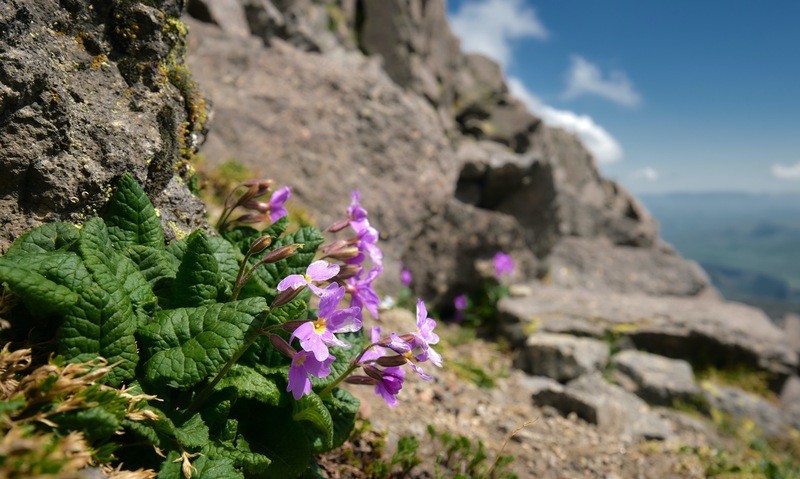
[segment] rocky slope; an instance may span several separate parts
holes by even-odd
[[[202,149],[211,166],[233,158],[264,175],[294,186],[298,200],[322,226],[337,219],[349,201],[348,191],[358,187],[385,242],[388,278],[395,278],[400,261],[413,272],[415,292],[446,308],[455,294],[474,291],[482,281],[480,264],[500,249],[512,254],[519,264],[516,280],[529,282],[499,305],[499,325],[519,351],[515,364],[537,379],[516,376],[506,388],[520,394],[519,401],[594,423],[601,434],[633,442],[674,439],[683,426],[666,412],[652,413],[648,405],[694,404],[707,414],[712,410],[751,420],[768,435],[789,437],[800,423],[791,403],[797,382],[798,351],[759,310],[720,301],[701,268],[679,256],[659,238],[657,224],[639,202],[620,185],[601,176],[591,155],[573,135],[545,125],[510,94],[499,66],[480,55],[463,54],[447,24],[444,1],[392,1],[229,0],[224,2],[190,1],[188,61],[212,105],[213,124]],[[723,385],[700,386],[693,369],[741,369],[764,375],[775,397],[784,389],[783,405]],[[421,429],[439,405],[404,416],[405,429]],[[544,468],[528,464],[527,474],[543,475]],[[643,477],[667,477],[653,471],[635,471]],[[634,471],[624,468],[613,471],[626,477]]]

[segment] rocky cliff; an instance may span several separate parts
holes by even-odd
[[[458,39],[449,31],[443,1],[386,2],[377,0],[327,2],[232,0],[223,2],[194,0],[189,3],[191,29],[188,61],[213,106],[214,125],[202,150],[212,165],[232,158],[284,183],[293,184],[300,202],[311,209],[321,225],[334,220],[347,203],[349,189],[359,188],[386,242],[391,265],[401,261],[413,272],[417,291],[443,303],[458,292],[473,290],[479,281],[476,263],[502,249],[513,254],[521,265],[521,276],[544,279],[553,284],[598,290],[691,296],[712,290],[703,272],[659,240],[657,225],[640,203],[618,184],[601,177],[592,156],[574,136],[544,124],[510,94],[499,66],[484,56],[461,53]]]
[[[11,0],[0,3],[0,189],[0,252],[23,232],[46,221],[61,220],[80,222],[106,203],[112,183],[124,172],[132,172],[147,190],[159,209],[165,226],[184,227],[203,222],[203,207],[182,183],[204,121],[203,102],[183,62],[185,27],[179,19],[183,2],[179,0],[136,2],[126,0],[41,2],[34,0]]]

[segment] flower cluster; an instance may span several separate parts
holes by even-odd
[[[284,304],[307,287],[319,300],[317,319],[285,323],[280,329],[291,333],[288,342],[276,333],[269,333],[271,342],[282,352],[292,358],[287,389],[296,400],[311,392],[311,377],[324,378],[331,374],[330,364],[336,359],[330,352],[331,347],[349,348],[349,344],[337,338],[337,334],[358,332],[362,329],[364,309],[377,319],[380,299],[373,286],[383,269],[383,255],[377,244],[379,233],[369,222],[367,211],[361,206],[359,193],[355,190],[345,218],[331,226],[328,231],[334,233],[342,231],[349,227],[352,235],[347,239],[335,241],[322,249],[323,258],[311,263],[303,274],[291,274],[277,285],[278,295],[273,306]],[[419,301],[417,307],[417,331],[400,336],[394,333],[385,338],[380,338],[380,329],[373,329],[372,343],[353,359],[346,371],[329,386],[328,390],[343,381],[374,386],[376,393],[382,396],[392,408],[396,405],[396,397],[402,386],[405,373],[400,366],[407,364],[423,378],[431,379],[418,364],[428,361],[441,367],[441,357],[431,346],[440,340],[433,330],[436,324],[428,315],[424,303]],[[345,296],[349,296],[349,307],[339,308]],[[365,375],[350,376],[360,367]]]
[[[237,225],[259,223],[268,220],[273,223],[288,214],[283,204],[292,196],[291,187],[286,186],[273,192],[269,200],[265,202],[260,199],[271,192],[272,180],[249,180],[238,185],[230,192],[225,201],[223,211],[217,223],[217,228],[220,232]],[[235,218],[230,217],[237,207],[247,211]],[[243,188],[245,189],[244,193],[239,194]]]

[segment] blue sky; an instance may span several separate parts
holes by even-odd
[[[637,193],[690,191],[800,192],[800,2],[711,1],[674,0],[669,2],[626,0],[600,2],[595,0],[449,0],[448,8],[451,24],[465,49],[487,54],[503,64],[512,90],[548,123],[575,131],[595,154],[605,175],[615,178]]]

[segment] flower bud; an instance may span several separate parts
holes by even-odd
[[[271,206],[266,202],[255,200],[251,200],[241,205],[245,208],[250,209],[258,211],[262,213],[267,213],[271,210]]]
[[[339,240],[327,246],[322,249],[322,253],[328,257],[339,260],[345,260],[353,258],[359,254],[359,249],[355,246],[351,245],[348,241]]]
[[[333,280],[338,282],[342,282],[347,279],[351,278],[357,275],[361,272],[363,268],[359,265],[349,264],[340,266],[340,271],[337,275]],[[346,292],[353,293],[354,291],[354,287],[347,285],[344,287],[349,288]]]
[[[297,352],[285,339],[278,335],[274,334],[268,334],[269,339],[271,344],[280,352],[290,358],[293,358]]]
[[[271,245],[273,239],[269,236],[263,236],[252,243],[252,244],[247,254],[248,256],[260,253],[261,252]]]
[[[275,308],[280,307],[288,303],[297,297],[306,287],[305,285],[295,289],[288,289],[279,293],[275,298],[271,304],[271,308]]]
[[[266,215],[260,214],[247,213],[240,216],[233,221],[236,223],[243,223],[248,224],[257,223],[266,220]]]
[[[241,183],[241,186],[245,186],[254,191],[253,197],[259,197],[265,195],[269,190],[273,184],[273,180],[269,179],[252,179]]]
[[[348,226],[350,222],[350,220],[351,219],[348,218],[338,221],[330,226],[327,230],[329,232],[334,233],[340,231]]]
[[[262,264],[270,263],[274,263],[280,261],[296,254],[297,250],[303,247],[305,245],[298,243],[294,243],[289,245],[283,246],[277,249],[266,254],[260,262]]]
[[[301,320],[298,320],[294,321],[289,321],[281,325],[281,329],[285,331],[290,333],[293,332],[300,326],[309,321]]]
[[[357,375],[359,376],[349,376],[343,381],[351,384],[364,385],[374,385],[378,383],[378,381],[370,377]]]
[[[407,362],[407,358],[405,356],[397,355],[395,356],[386,356],[378,358],[376,361],[377,364],[384,367],[396,367],[404,365]]]
[[[382,377],[382,375],[381,371],[373,366],[369,365],[363,365],[362,367],[364,371],[369,377],[374,379],[378,381],[381,381]]]

